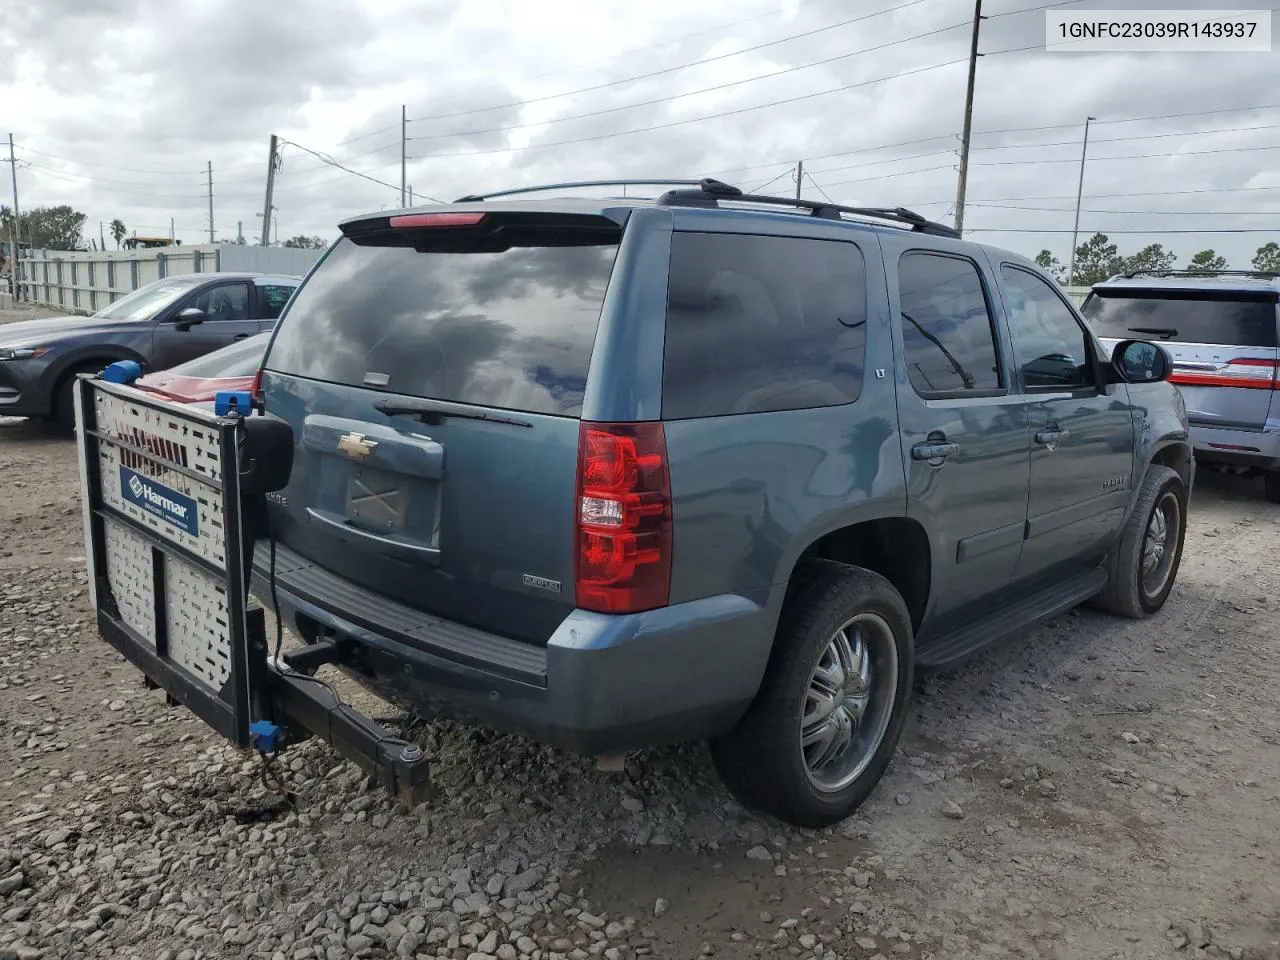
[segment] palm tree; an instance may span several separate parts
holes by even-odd
[[[117,245],[117,249],[120,249],[121,243],[127,232],[126,225],[121,220],[117,218],[112,220],[110,227],[110,231]]]

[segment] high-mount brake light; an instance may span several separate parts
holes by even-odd
[[[392,229],[411,229],[474,226],[480,223],[487,215],[483,212],[444,212],[440,213],[407,214],[390,217],[389,224]]]
[[[663,425],[659,422],[612,424],[583,421],[580,427],[575,565],[576,603],[579,608],[604,613],[630,613],[661,607],[668,604],[673,543],[671,494]]]

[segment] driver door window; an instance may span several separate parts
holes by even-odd
[[[1097,386],[1091,363],[1087,334],[1058,294],[1041,278],[1025,270],[1004,263],[1001,272],[1015,361],[1020,371],[1023,387],[1029,389],[1075,390]]]
[[[207,322],[235,321],[247,321],[249,317],[249,289],[247,284],[238,283],[216,285],[202,292],[187,305],[197,307],[205,313]]]

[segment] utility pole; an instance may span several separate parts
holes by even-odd
[[[101,248],[104,252],[107,249],[105,243],[105,232],[104,225],[103,221],[100,221],[100,236]]]
[[[406,161],[407,127],[407,111],[405,105],[402,105],[402,112],[401,173],[400,205],[403,209],[406,205]]]
[[[1074,273],[1076,261],[1076,254],[1080,213],[1085,165],[1087,156],[1087,151],[1089,124],[1097,118],[1087,116],[1084,132],[1078,184],[1078,189],[1072,238],[1069,271],[1067,285],[1072,286],[1074,282]]]
[[[261,237],[260,245],[269,246],[275,173],[277,164],[277,155],[278,143],[277,136],[273,134],[270,138],[268,167],[267,174],[263,220],[264,225]]]
[[[408,190],[408,195],[409,205],[411,208],[414,204],[413,193],[413,189],[411,185],[409,185]]]
[[[975,0],[975,6],[973,22],[963,125],[960,162],[955,210],[955,229],[962,234],[963,230],[970,146],[972,113],[976,74],[976,62],[979,56],[978,50],[980,27],[982,19],[982,0]]]
[[[213,203],[212,162],[208,160],[207,164],[208,180],[208,201],[209,223],[209,241],[211,245],[215,242],[214,212]]]
[[[796,192],[795,196],[797,200],[801,199],[801,191],[804,173],[803,160],[799,160],[797,165],[796,174]]]
[[[170,219],[170,229],[169,238],[172,242],[176,239],[175,234],[174,218],[172,216]]]
[[[243,242],[242,221],[237,221],[237,244],[242,244]]]
[[[9,162],[11,170],[13,209],[10,227],[11,249],[13,264],[11,269],[12,287],[15,303],[21,299],[21,292],[19,271],[20,267],[20,246],[21,238],[19,221],[20,213],[16,175],[16,164],[13,134],[9,133]]]

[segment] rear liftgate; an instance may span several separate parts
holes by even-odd
[[[120,383],[83,376],[77,383],[77,432],[90,594],[101,636],[143,672],[149,685],[158,687],[239,748],[255,748],[269,760],[285,742],[318,735],[409,807],[431,797],[429,763],[417,746],[405,743],[336,698],[329,688],[268,657],[264,610],[247,597],[253,541],[265,535],[265,494],[287,484],[289,464],[279,452],[293,450],[286,423],[266,416],[215,415],[193,407],[169,403]]]

